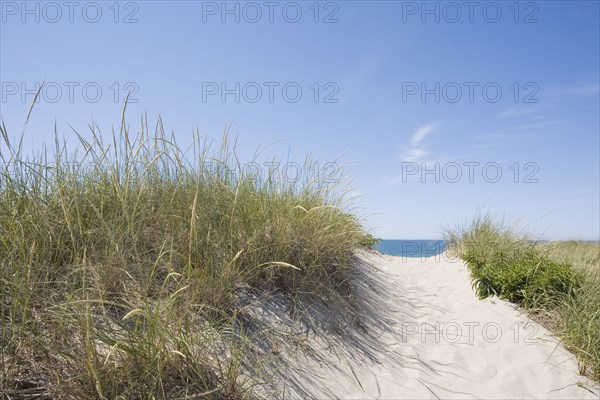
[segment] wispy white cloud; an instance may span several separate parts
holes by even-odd
[[[548,196],[549,199],[563,199],[567,198],[568,199],[585,197],[589,196],[598,197],[600,194],[600,187],[586,187],[588,188],[583,188],[575,190],[569,190],[561,192]]]
[[[520,108],[516,107],[510,107],[506,109],[501,111],[497,114],[497,116],[506,118],[519,117],[527,115],[530,115],[537,111],[537,109],[533,107],[527,107],[529,108],[523,107]]]
[[[600,92],[600,85],[597,83],[581,83],[579,84],[571,84],[573,85],[563,87],[557,90],[556,93],[568,96],[580,97],[583,96],[597,96]]]
[[[409,145],[404,152],[402,156],[402,160],[408,162],[413,162],[422,160],[430,154],[424,145],[425,139],[437,128],[438,124],[436,123],[431,123],[416,130],[412,135],[409,141]]]
[[[549,120],[541,122],[533,123],[529,123],[517,125],[508,128],[505,130],[512,131],[521,131],[525,130],[529,131],[538,130],[542,128],[545,129],[556,126],[568,124],[574,122],[569,119],[556,119],[554,120]]]
[[[508,147],[521,146],[528,143],[534,142],[540,139],[533,136],[507,135],[509,134],[503,135],[500,134],[496,135],[485,135],[474,139],[478,143],[471,146],[472,149],[477,150],[494,149],[498,149]]]
[[[585,82],[578,82],[556,87],[552,87],[545,91],[544,97],[546,103],[551,102],[562,102],[572,100],[595,98],[600,94],[600,84],[596,81],[589,81]]]
[[[479,135],[473,138],[474,143],[469,148],[477,150],[488,149],[497,149],[509,147],[521,146],[528,143],[538,143],[552,139],[552,138],[563,134],[562,128],[569,125],[572,121],[568,119],[559,119],[555,120],[549,120],[541,122],[525,123],[506,127],[500,131]]]

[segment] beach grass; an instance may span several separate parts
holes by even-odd
[[[239,291],[250,289],[318,300],[324,304],[336,304],[351,312],[353,306],[352,279],[354,251],[360,247],[370,247],[375,241],[354,214],[346,180],[331,185],[331,177],[319,174],[301,182],[290,182],[277,172],[265,174],[241,166],[237,158],[235,141],[230,141],[226,132],[217,148],[196,132],[192,145],[184,151],[172,135],[166,135],[160,119],[153,130],[144,117],[134,135],[123,117],[120,128],[106,141],[95,124],[85,133],[74,132],[78,142],[74,149],[57,135],[52,148],[42,147],[37,155],[25,156],[20,138],[12,139],[2,123],[0,145],[0,296],[1,300],[0,395],[9,398],[137,399],[146,398],[252,398],[258,379],[243,373],[253,356],[252,337],[240,321]],[[305,168],[312,166],[312,158],[306,157]]]
[[[582,285],[576,296],[570,296],[560,308],[560,317],[556,329],[559,334],[568,347],[576,351],[583,371],[589,370],[591,365],[595,367],[594,377],[600,381],[600,242],[565,241],[559,242],[554,241],[538,244],[539,250],[553,260],[571,264],[584,277]]]
[[[535,239],[514,226],[510,226],[489,216],[477,216],[471,223],[464,226],[446,230],[445,237],[451,250],[466,261],[471,274],[474,290],[482,298],[494,295],[520,305],[539,321],[560,337],[565,346],[575,353],[579,362],[580,372],[600,380],[600,243],[573,241],[543,242]]]

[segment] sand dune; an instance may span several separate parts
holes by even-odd
[[[284,344],[279,359],[284,365],[279,377],[280,385],[272,392],[284,398],[395,399],[522,399],[526,398],[549,399],[598,399],[600,395],[599,385],[578,374],[577,361],[546,329],[534,322],[509,303],[496,299],[479,300],[471,289],[468,271],[461,261],[442,256],[419,259],[405,259],[371,253],[361,253],[359,257],[364,273],[356,290],[364,305],[362,323],[366,331],[353,329],[343,341],[327,331],[327,327],[313,331],[290,319],[281,303],[273,298],[255,308],[256,316],[269,324],[294,332],[293,338],[306,336],[301,345]],[[318,314],[316,321],[334,321],[336,316],[316,307],[311,311]]]

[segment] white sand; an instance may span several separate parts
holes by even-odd
[[[343,341],[331,333],[307,333],[306,341],[289,340],[302,345],[287,346],[285,350],[273,352],[286,364],[281,371],[281,385],[272,393],[281,398],[406,399],[458,398],[463,399],[600,399],[600,389],[597,384],[578,374],[576,358],[562,347],[556,338],[509,303],[496,299],[478,300],[471,287],[468,271],[462,262],[441,256],[424,259],[406,259],[364,252],[360,256],[365,272],[364,284],[358,288],[359,295],[366,304],[364,325],[368,327],[367,333],[357,331]],[[267,318],[269,324],[298,332],[301,328],[287,316],[281,304],[270,300],[270,304],[263,303],[258,307],[260,318]],[[326,313],[316,318],[328,318]]]

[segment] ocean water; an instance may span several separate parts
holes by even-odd
[[[419,258],[436,256],[444,252],[447,247],[447,243],[442,240],[381,240],[375,247],[375,249],[384,254],[395,256],[400,256],[410,258]]]

